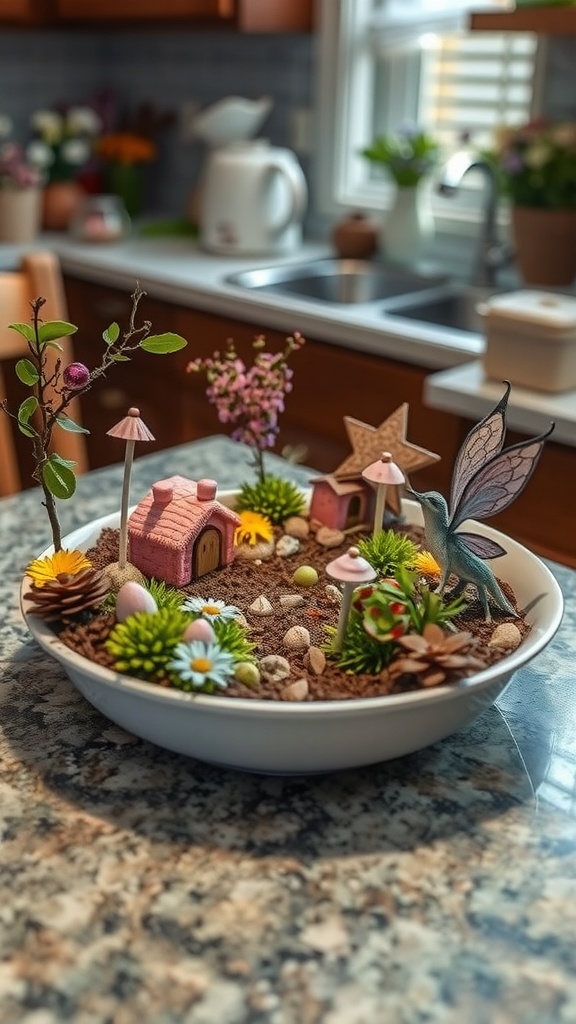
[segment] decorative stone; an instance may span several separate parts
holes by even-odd
[[[290,610],[303,604],[304,604],[304,597],[300,594],[289,594],[280,596],[279,603],[284,610]]]
[[[336,585],[332,584],[328,584],[325,588],[325,594],[328,601],[332,604],[337,605],[341,604],[342,600],[342,592]]]
[[[304,678],[300,678],[287,685],[281,692],[281,699],[291,701],[302,701],[307,698],[309,691],[309,687],[308,680]]]
[[[326,657],[323,651],[319,648],[311,646],[305,656],[305,664],[313,671],[315,675],[321,675],[326,667]]]
[[[292,581],[297,585],[307,587],[314,586],[318,581],[318,573],[316,569],[310,566],[304,565],[298,567],[295,571],[292,577]]]
[[[520,645],[522,638],[520,631],[514,623],[508,622],[497,625],[488,643],[488,647],[497,647],[504,650],[513,651]]]
[[[320,526],[316,533],[316,541],[322,546],[326,548],[334,548],[340,546],[346,539],[343,531],[324,526]]]
[[[243,560],[250,560],[255,561],[268,559],[273,555],[275,548],[275,543],[273,539],[269,541],[259,541],[253,545],[246,543],[242,543],[234,547],[234,557]]]
[[[283,642],[286,647],[294,650],[310,648],[310,634],[307,628],[302,626],[297,625],[290,628],[285,634],[283,638]]]
[[[290,665],[287,659],[279,655],[269,655],[260,660],[259,667],[262,679],[273,684],[289,677],[290,673]]]
[[[251,662],[240,662],[236,664],[235,673],[235,679],[239,682],[248,687],[254,689],[259,687],[261,676],[258,666]]]
[[[184,642],[200,641],[210,645],[215,642],[215,632],[210,622],[203,618],[199,618],[189,623],[184,632],[182,638]]]
[[[112,593],[118,593],[122,586],[128,582],[136,582],[143,586],[146,581],[145,576],[136,566],[128,562],[121,568],[117,561],[106,566],[104,570],[105,576],[108,581]]]
[[[289,517],[284,523],[283,527],[286,534],[299,539],[305,539],[309,536],[310,528],[307,520],[298,516]]]
[[[147,589],[137,582],[130,580],[123,584],[118,592],[115,609],[115,615],[118,622],[122,623],[130,616],[139,612],[154,613],[158,610],[156,601]]]
[[[274,614],[274,610],[272,605],[268,599],[264,595],[260,595],[249,607],[249,611],[258,616],[268,616]]]
[[[284,558],[295,555],[300,550],[300,542],[296,537],[286,534],[284,534],[277,542],[275,550],[277,555]]]

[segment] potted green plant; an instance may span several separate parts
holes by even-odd
[[[27,147],[27,158],[43,173],[45,184],[43,202],[43,226],[49,230],[65,230],[81,206],[85,193],[77,177],[92,157],[94,140],[101,128],[100,118],[92,108],[87,106],[71,106],[63,110],[42,109],[35,112],[31,119],[34,137]]]
[[[0,118],[0,139],[4,139],[0,145],[0,242],[18,244],[33,241],[39,231],[41,215],[41,173],[28,161],[21,145],[10,139],[12,131],[12,121],[3,114]]]
[[[511,202],[511,225],[519,268],[525,284],[570,285],[576,276],[576,123],[539,120],[515,127],[503,127],[498,131],[492,156],[498,169],[503,192]]]
[[[370,145],[361,150],[361,155],[372,163],[383,169],[396,185],[395,199],[386,219],[384,235],[384,252],[392,262],[410,264],[416,261],[433,234],[434,224],[426,189],[427,179],[439,159],[440,149],[439,144],[431,134],[416,126],[405,125],[395,134],[377,136]]]

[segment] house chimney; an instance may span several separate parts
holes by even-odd
[[[215,480],[206,478],[207,479],[202,479],[197,482],[197,501],[207,501],[214,500],[217,492],[217,483]]]
[[[153,500],[155,504],[166,505],[170,503],[173,497],[173,483],[169,480],[163,480],[152,485]]]

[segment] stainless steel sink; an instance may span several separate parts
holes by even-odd
[[[227,282],[245,288],[262,292],[295,296],[332,304],[346,304],[371,302],[401,296],[437,286],[444,279],[428,277],[369,261],[345,259],[322,259],[286,266],[276,266],[240,272],[227,277]]]
[[[413,297],[405,301],[393,302],[387,305],[385,311],[388,316],[424,322],[434,325],[467,332],[483,333],[484,328],[478,306],[494,291],[455,285],[447,285]]]

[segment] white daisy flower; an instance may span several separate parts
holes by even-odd
[[[74,135],[82,134],[95,135],[102,129],[101,120],[95,111],[88,107],[80,107],[71,107],[66,114],[66,129],[69,134]]]
[[[39,110],[32,115],[31,122],[33,128],[39,133],[41,137],[47,144],[52,145],[57,144],[62,139],[64,127],[64,122],[62,117],[58,112],[47,110]]]
[[[234,657],[228,652],[224,651],[216,644],[210,644],[199,641],[192,641],[188,643],[180,643],[175,647],[172,658],[167,667],[178,675],[182,682],[190,684],[192,688],[201,689],[209,685],[226,689],[229,679],[234,675]]]
[[[50,166],[54,161],[54,152],[46,143],[40,140],[34,140],[26,147],[26,155],[29,162],[40,169],[44,169]]]
[[[62,145],[60,153],[62,158],[70,164],[80,166],[88,160],[91,151],[88,143],[84,139],[77,138],[65,141]]]
[[[211,598],[207,600],[199,597],[188,597],[183,603],[182,608],[187,611],[190,611],[210,621],[218,620],[226,620],[235,618],[239,613],[239,609],[234,606],[226,605],[224,601]]]

